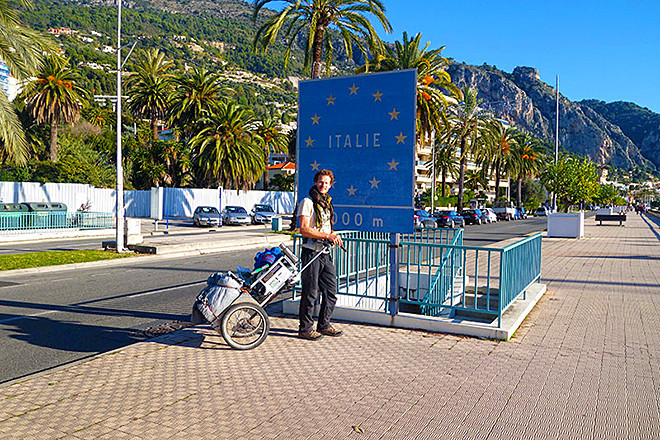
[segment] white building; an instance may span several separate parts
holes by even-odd
[[[7,96],[9,101],[13,101],[19,92],[19,88],[18,83],[15,77],[10,73],[8,66],[4,62],[0,61],[0,87]]]

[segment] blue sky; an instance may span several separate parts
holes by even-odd
[[[478,65],[486,63],[509,73],[518,66],[537,67],[543,81],[554,87],[556,74],[559,78],[560,93],[572,101],[591,98],[606,101],[630,101],[660,114],[660,1],[656,0],[575,0],[571,1],[563,0],[465,0],[461,1],[425,0],[383,0],[387,16],[393,28],[393,34],[381,33],[381,37],[388,42],[402,39],[403,30],[411,36],[421,31],[424,44],[429,40],[431,48],[446,46],[444,55],[460,62]],[[274,9],[281,9],[281,1],[268,5]]]
[[[593,98],[605,101],[630,101],[660,114],[660,1],[639,1],[581,0],[567,1],[505,0],[499,1],[383,0],[387,10],[387,16],[394,29],[392,34],[380,34],[387,41],[401,40],[403,31],[407,31],[409,35],[421,32],[424,44],[429,40],[431,48],[447,46],[443,54],[460,62],[478,65],[486,63],[510,73],[517,66],[532,66],[538,69],[542,80],[554,87],[556,74],[559,74],[559,89],[564,96],[573,101]]]

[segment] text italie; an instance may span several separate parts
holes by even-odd
[[[381,133],[365,133],[363,134],[357,134],[353,135],[349,134],[332,134],[328,135],[328,148],[377,148],[381,147],[380,140]]]

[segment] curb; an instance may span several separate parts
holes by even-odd
[[[263,240],[244,242],[228,241],[227,243],[209,244],[209,246],[198,247],[199,243],[195,243],[188,245],[175,245],[169,247],[176,248],[163,252],[156,252],[149,254],[143,254],[130,257],[81,263],[76,263],[53,266],[46,266],[14,270],[0,271],[0,278],[16,275],[61,271],[111,265],[119,265],[131,262],[158,259],[165,259],[191,256],[195,256],[239,250],[258,249],[264,246],[276,245],[289,242],[292,237],[282,234],[274,234],[278,239],[271,239],[266,235]]]

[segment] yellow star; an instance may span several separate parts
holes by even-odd
[[[311,138],[311,136],[306,140],[305,140],[307,148],[308,147],[312,147],[314,146],[314,142],[315,140]]]
[[[336,97],[335,97],[331,94],[327,99],[326,97],[327,103],[327,105],[333,105],[335,104],[334,100],[335,102]]]
[[[312,117],[311,117],[313,126],[314,124],[319,125],[319,121],[321,118],[316,114]]]
[[[391,162],[387,163],[389,166],[390,167],[389,170],[391,170],[393,169],[398,171],[398,168],[399,162],[396,162],[394,158],[393,158]]]
[[[369,182],[370,184],[371,182],[371,188],[378,188],[378,186],[381,181],[376,179],[374,176]]]
[[[395,119],[398,120],[398,114],[401,112],[396,111],[395,107],[393,110],[394,111],[387,113],[391,116],[391,120]]]
[[[408,136],[403,135],[402,131],[400,134],[401,135],[395,136],[397,140],[397,144],[401,143],[404,144],[406,143],[404,142],[407,137]]]
[[[352,86],[353,87],[349,87],[350,93],[350,95],[357,95],[357,91],[359,88],[360,87],[356,87],[354,83]]]
[[[377,92],[374,94],[371,95],[374,96],[374,102],[378,101],[382,102],[382,98],[383,94],[379,92],[379,90],[377,90]]]
[[[353,187],[353,185],[352,184],[350,188],[347,188],[347,191],[350,193],[347,195],[351,196],[355,196],[357,189]]]
[[[311,164],[309,165],[311,165],[313,170],[319,171],[319,167],[320,165],[316,160]]]

